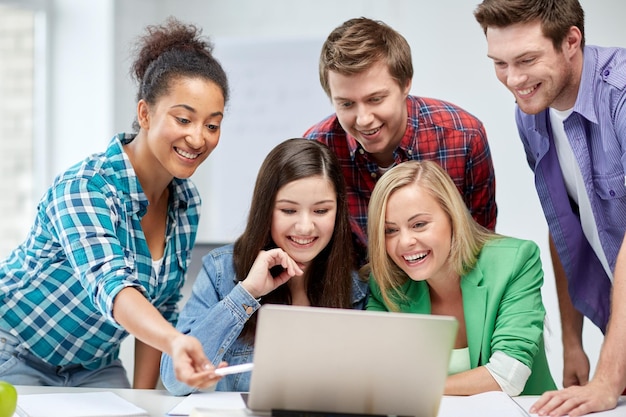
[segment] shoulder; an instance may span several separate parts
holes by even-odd
[[[508,259],[519,256],[520,253],[523,254],[531,255],[539,252],[539,247],[535,242],[528,240],[505,236],[498,236],[487,242],[483,247],[479,256],[479,260],[496,260],[500,257],[507,257]]]
[[[227,294],[235,285],[235,274],[233,260],[233,245],[229,244],[221,247],[216,248],[210,251],[202,257],[202,268],[197,277],[194,285],[199,288],[203,288],[208,286],[214,288],[220,293]]]
[[[481,121],[471,113],[457,105],[444,100],[434,98],[413,96],[409,96],[410,101],[417,117],[429,123],[443,128],[459,130],[483,130],[483,125]]]
[[[543,281],[543,272],[539,249],[536,243],[526,240],[507,237],[497,237],[486,244],[482,249],[477,262],[473,269],[465,277],[465,282],[488,287],[493,291],[507,291],[515,285],[530,286],[534,288],[539,288]]]
[[[205,266],[210,264],[217,265],[232,264],[233,260],[234,252],[234,244],[230,244],[213,249],[203,256],[203,263]]]
[[[353,306],[363,306],[363,309],[369,293],[369,282],[360,278],[358,272],[353,270],[351,274],[352,276],[352,300]]]
[[[475,274],[478,276],[482,275],[486,281],[497,281],[501,283],[517,277],[526,275],[539,277],[543,276],[539,247],[535,242],[511,237],[498,236],[485,244],[480,253],[476,264],[473,270],[469,275]],[[492,276],[495,280],[491,280]]]
[[[109,143],[105,151],[94,153],[89,155],[81,161],[73,165],[56,177],[53,183],[53,187],[64,183],[73,182],[80,182],[84,184],[89,184],[96,188],[100,188],[104,191],[111,187],[118,188],[124,179],[130,177],[135,177],[134,171],[130,163],[126,160],[121,141],[122,134],[114,137]]]
[[[594,67],[593,74],[597,74],[603,81],[612,86],[622,90],[626,87],[626,48],[612,47],[604,47],[589,45],[584,48],[585,60],[585,65],[589,65]]]
[[[303,136],[308,139],[313,139],[328,144],[329,141],[335,137],[340,136],[345,136],[345,132],[341,126],[337,117],[336,114],[332,114],[316,124],[307,129]]]

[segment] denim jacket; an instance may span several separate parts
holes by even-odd
[[[180,332],[196,337],[200,341],[209,360],[216,365],[225,360],[230,366],[253,361],[253,344],[238,338],[245,323],[261,306],[258,301],[247,292],[236,279],[233,261],[233,244],[213,250],[203,257],[203,267],[195,281],[191,295],[181,312],[177,327]],[[172,358],[164,353],[161,362],[161,378],[164,385],[173,395],[186,395],[197,390],[177,380],[174,373]],[[216,386],[217,391],[238,391],[245,392],[249,390],[250,372],[224,376]],[[352,303],[354,309],[364,309],[367,302],[368,283],[360,280],[354,271],[353,276]]]

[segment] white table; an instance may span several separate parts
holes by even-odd
[[[153,417],[164,417],[166,413],[183,401],[186,397],[176,397],[163,390],[112,389],[57,387],[23,386],[16,386],[19,395],[28,394],[57,393],[91,392],[98,391],[106,391],[113,392],[132,403],[148,411],[149,415]],[[592,414],[590,417],[621,417],[626,416],[626,397],[622,397],[616,409],[605,412]],[[538,397],[533,396],[527,397],[518,397],[514,399],[526,410],[531,406]],[[485,403],[480,403],[473,402],[472,397],[451,397],[454,399],[468,400],[464,406],[481,408]],[[485,409],[483,414],[487,415],[491,415],[491,413]],[[229,393],[235,396],[239,396],[239,393]],[[442,404],[448,400],[444,396]],[[242,411],[241,415],[251,415]],[[456,415],[453,417],[464,417],[461,415]],[[440,415],[439,417],[449,417]]]
[[[130,389],[108,389],[86,388],[54,387],[28,386],[16,386],[19,395],[24,394],[59,393],[106,391],[113,392],[132,403],[146,410],[152,417],[162,417],[170,410],[180,402],[185,397],[175,397],[164,390]]]

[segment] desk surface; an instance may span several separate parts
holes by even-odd
[[[83,392],[106,391],[113,392],[137,406],[146,410],[150,416],[157,417],[163,417],[171,410],[182,402],[187,397],[176,397],[163,390],[112,389],[84,388],[62,387],[17,386],[16,387],[18,394],[67,393]],[[593,414],[594,417],[605,417],[622,416],[626,415],[626,397],[622,397],[616,409],[605,412]],[[537,397],[518,397],[514,399],[527,410]],[[449,397],[452,398],[472,398],[470,397]],[[442,402],[447,402],[445,396]],[[239,395],[239,393],[231,393],[234,395]]]
[[[180,402],[185,397],[176,397],[163,390],[118,389],[79,388],[61,387],[20,386],[16,386],[19,395],[24,394],[61,393],[107,391],[116,393],[130,402],[146,410],[151,416],[158,417],[162,417]]]

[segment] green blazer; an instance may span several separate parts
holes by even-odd
[[[531,369],[531,374],[521,395],[539,395],[548,390],[555,390],[556,386],[550,373],[544,347],[543,334],[545,311],[542,301],[541,288],[543,281],[543,273],[538,246],[534,242],[507,237],[496,237],[484,246],[474,269],[461,278],[461,283],[466,329],[472,369],[487,364],[495,351],[500,351],[520,361]],[[428,284],[424,281],[406,280],[395,297],[401,312],[431,314],[431,308]],[[367,306],[367,310],[390,311],[383,301],[379,286],[371,276],[370,281],[371,294]]]

